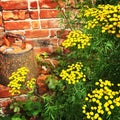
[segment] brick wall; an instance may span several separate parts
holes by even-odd
[[[0,31],[4,31],[7,32],[7,31],[20,34],[27,36],[26,37],[27,42],[32,43],[36,51],[42,52],[43,51],[52,52],[55,47],[56,49],[56,46],[59,46],[59,40],[57,37],[57,31],[60,30],[59,23],[58,25],[59,20],[58,15],[58,10],[56,10],[56,3],[51,0],[1,0],[0,3],[2,10],[0,13]]]

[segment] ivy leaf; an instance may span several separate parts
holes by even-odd
[[[58,82],[54,76],[49,76],[46,81],[47,85],[48,83],[48,88],[54,90],[55,90],[56,86],[57,86]]]

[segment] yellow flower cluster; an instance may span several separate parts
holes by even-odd
[[[36,79],[34,78],[32,78],[28,81],[26,81],[26,85],[29,90],[30,88],[30,90],[34,88],[35,83]]]
[[[97,89],[94,89],[92,92],[92,94],[88,93],[88,94],[85,100],[86,100],[86,102],[88,103],[83,106],[83,112],[86,116],[87,119],[94,120],[103,120],[102,117],[102,116],[107,114],[107,116],[111,115],[112,114],[112,110],[116,108],[114,107],[120,107],[120,95],[119,97],[120,91],[111,91],[113,90],[109,88],[112,86],[114,86],[114,84],[107,80],[103,81],[101,78],[98,83],[97,81],[95,84],[97,87]],[[91,104],[89,105],[91,106],[87,106],[87,104]]]
[[[23,67],[20,68],[16,70],[18,71],[12,73],[12,74],[9,78],[10,82],[9,82],[8,86],[10,89],[10,91],[9,92],[13,95],[22,93],[21,92],[21,90],[27,88],[25,87],[31,88],[32,88],[32,87],[35,83],[35,79],[32,79],[28,81],[26,80],[27,78],[27,74],[29,71],[27,68]]]
[[[83,34],[83,32],[79,30],[74,30],[72,31],[68,34],[67,39],[63,41],[62,46],[64,46],[66,48],[73,47],[77,47],[77,49],[81,49],[82,47],[82,49],[86,47],[84,46],[90,46],[90,40],[91,36],[89,35]]]
[[[116,36],[116,37],[120,38],[120,5],[117,5],[117,6],[106,4],[108,5],[98,5],[98,7],[96,8],[90,8],[87,10],[85,12],[84,16],[88,18],[88,17],[92,17],[92,20],[88,20],[87,25],[85,27],[89,29],[92,28],[94,28],[96,26],[100,26],[102,30],[102,33],[107,32],[111,34],[115,34]]]
[[[83,64],[81,62],[77,62],[76,64],[69,65],[67,69],[66,70],[62,70],[61,74],[60,72],[60,77],[62,77],[62,79],[67,81],[69,85],[70,84],[74,84],[80,81],[81,80],[86,81],[86,75],[84,75],[83,71],[82,73]]]

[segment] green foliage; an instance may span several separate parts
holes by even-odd
[[[58,82],[55,77],[56,76],[51,75],[47,77],[46,84],[47,84],[49,89],[54,90],[56,89]]]
[[[89,87],[82,82],[78,82],[77,84],[73,85],[69,85],[62,80],[59,80],[55,90],[53,91],[52,95],[48,96],[50,95],[44,95],[43,97],[44,103],[45,108],[42,114],[42,116],[44,119],[45,120],[77,120],[82,119],[83,116],[82,109],[81,110],[83,103],[83,99],[84,99],[86,95],[86,91]]]
[[[42,106],[39,100],[36,100],[36,97],[32,96],[26,97],[26,100],[22,101],[21,101],[13,99],[12,104],[11,102],[10,106],[8,106],[6,110],[10,112],[9,113],[8,118],[11,118],[11,120],[27,120],[31,118],[33,116],[37,116],[41,113],[42,109]]]
[[[109,4],[114,5],[119,3],[119,0],[96,0],[96,4],[98,5],[99,4]]]
[[[107,79],[115,83],[118,83],[120,76],[120,53],[119,34],[120,36],[119,29],[119,5],[113,6],[115,5],[100,5],[97,7],[90,8],[85,7],[81,10],[84,12],[78,14],[79,18],[79,24],[82,19],[82,27],[78,30],[72,30],[67,37],[67,39],[63,42],[62,46],[70,50],[70,53],[66,55],[66,54],[62,56],[60,60],[61,66],[62,68],[67,67],[68,64],[74,63],[78,61],[81,61],[85,67],[86,71],[86,76],[87,76],[89,80],[95,81],[99,79],[100,78]],[[82,35],[79,35],[77,31],[81,31],[85,34],[87,35],[91,35],[91,39],[89,40],[90,46],[88,46],[83,49],[78,49],[78,45],[82,43],[83,44],[85,39],[82,38]],[[73,29],[77,29],[75,25]],[[111,29],[111,26],[115,26],[113,27]],[[86,42],[85,45],[87,45]],[[108,17],[111,16],[110,18]],[[63,60],[64,62],[61,61]]]

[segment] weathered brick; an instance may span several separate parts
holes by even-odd
[[[38,19],[39,18],[38,13],[38,11],[30,11],[30,17],[33,19]]]
[[[32,40],[26,40],[27,43],[32,45],[33,48],[35,46],[35,42]]]
[[[55,37],[57,34],[56,30],[52,29],[50,31],[50,37]]]
[[[61,8],[65,6],[65,1],[61,0],[58,1],[59,7],[61,7]]]
[[[66,39],[66,36],[69,34],[70,30],[58,30],[57,33],[57,37],[59,38]]]
[[[37,2],[36,1],[33,1],[30,3],[30,7],[33,9],[37,8]]]
[[[2,27],[0,27],[0,32],[4,32],[4,28]]]
[[[34,47],[35,56],[36,55],[42,53],[39,47]]]
[[[35,41],[35,45],[38,47],[48,47],[49,44],[50,46],[50,39],[49,39],[41,38],[43,39],[39,39]]]
[[[51,0],[40,0],[40,8],[56,8],[56,4],[57,6],[56,2],[55,2]]]
[[[51,19],[49,20],[41,20],[41,27],[44,28],[58,28],[58,20],[56,19]]]
[[[18,30],[29,29],[30,27],[30,22],[29,21],[25,21],[21,22],[23,21],[17,21],[19,22],[11,21],[13,22],[9,21],[11,22],[5,22],[4,25],[5,29],[8,30]]]
[[[9,99],[3,100],[1,100],[0,103],[0,108],[5,107],[6,107],[10,104],[12,100],[8,98]],[[6,97],[7,99],[7,96]],[[4,109],[3,110],[4,112]]]
[[[13,30],[9,31],[15,34],[19,34],[24,36],[25,35],[23,31],[18,31],[20,30],[15,31],[11,31]]]
[[[51,44],[54,46],[58,46],[58,39],[54,38],[55,39],[51,39]]]
[[[7,87],[0,84],[0,98],[3,98],[11,96],[11,94],[9,92],[10,89]]]
[[[40,76],[39,76],[36,82],[37,83],[38,89],[39,94],[43,94],[47,92],[48,90],[48,88],[46,84],[45,83],[46,78],[47,80],[48,75],[42,75]]]
[[[2,16],[0,16],[0,26],[2,26],[3,20],[2,21]]]
[[[53,53],[53,48],[48,46],[49,47],[38,47],[38,49],[35,49],[35,52],[40,53],[46,52],[49,53]]]
[[[35,29],[40,28],[40,23],[37,19],[36,21],[32,21],[32,28]]]
[[[38,30],[27,30],[26,33],[26,37],[29,38],[33,38],[44,37],[48,37],[49,35],[49,30],[45,30],[41,29],[43,30],[40,29]]]
[[[5,10],[12,10],[17,9],[15,10],[22,9],[27,9],[28,7],[28,1],[26,0],[22,0],[22,2],[18,1],[2,1],[0,2],[0,6]]]
[[[40,18],[56,18],[58,15],[58,10],[54,10],[48,9],[49,10],[45,9],[41,9],[43,10],[40,10]]]
[[[23,20],[29,18],[29,15],[28,10],[16,10],[12,11],[7,11],[3,12],[3,19],[6,20],[12,20],[10,19],[15,20],[20,20],[18,19]]]

